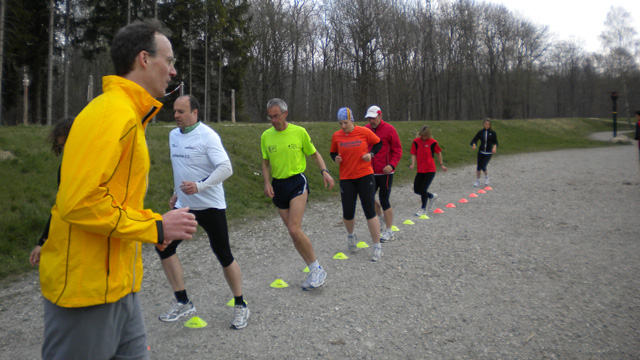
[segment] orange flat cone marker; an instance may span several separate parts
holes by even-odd
[[[482,190],[478,190],[477,193],[482,194],[486,194],[486,191],[481,189]]]
[[[476,198],[478,197],[478,195],[474,193],[473,193],[469,195],[469,197]]]
[[[464,198],[463,198],[458,201],[461,203],[469,203],[467,202],[469,201]]]
[[[448,208],[454,208],[456,207],[453,203],[449,203],[445,206]]]
[[[438,209],[437,207],[434,211],[435,214],[440,214],[445,212],[441,209],[439,207]]]
[[[489,191],[494,190],[489,186],[487,186],[483,189]]]

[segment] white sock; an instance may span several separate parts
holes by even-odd
[[[372,245],[376,248],[381,248],[381,243],[375,243]]]
[[[316,270],[320,268],[319,262],[317,260],[313,262],[314,263],[309,264],[309,269],[312,270]]]

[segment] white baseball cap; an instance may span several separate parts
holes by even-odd
[[[365,119],[368,118],[374,118],[381,114],[381,109],[377,106],[373,105],[375,106],[371,106],[367,111],[366,116],[365,114]]]

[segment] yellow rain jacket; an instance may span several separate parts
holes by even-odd
[[[82,307],[115,302],[130,293],[140,291],[143,272],[141,253],[143,242],[157,244],[163,241],[162,215],[144,209],[143,201],[146,192],[150,160],[144,131],[148,122],[160,109],[162,104],[136,83],[118,76],[105,76],[103,80],[103,94],[91,101],[76,118],[65,145],[56,203],[53,207],[49,236],[41,250],[40,279],[43,297],[60,307]]]

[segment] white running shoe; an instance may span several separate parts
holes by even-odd
[[[159,316],[159,320],[166,322],[172,322],[176,321],[181,318],[196,313],[196,308],[190,300],[188,303],[181,303],[174,300],[174,302],[168,312],[164,314]]]
[[[479,185],[479,179],[478,179],[474,182],[473,186],[475,187],[478,187]]]
[[[324,283],[327,276],[326,271],[320,266],[317,270],[311,271],[307,277],[307,279],[303,285],[302,289],[308,291],[321,287]]]
[[[239,330],[247,327],[250,314],[249,308],[241,304],[234,306],[234,318],[231,324],[230,328],[235,330]]]
[[[383,243],[391,241],[395,240],[394,239],[394,234],[392,230],[390,229],[385,229],[382,234],[380,239]]]
[[[348,250],[353,253],[357,251],[357,236],[354,232],[354,234],[349,234],[348,237]]]
[[[489,177],[485,177],[485,180],[484,185],[487,186],[490,184]]]
[[[382,256],[382,249],[383,248],[374,246],[373,249],[373,254],[371,260],[372,262],[376,262],[380,260]]]
[[[426,208],[421,208],[415,213],[416,214],[414,215],[419,217],[426,214]]]
[[[428,199],[427,210],[428,208],[427,212],[430,212],[434,210],[435,208],[435,202],[438,197],[439,196],[435,193],[432,193],[433,197]]]

